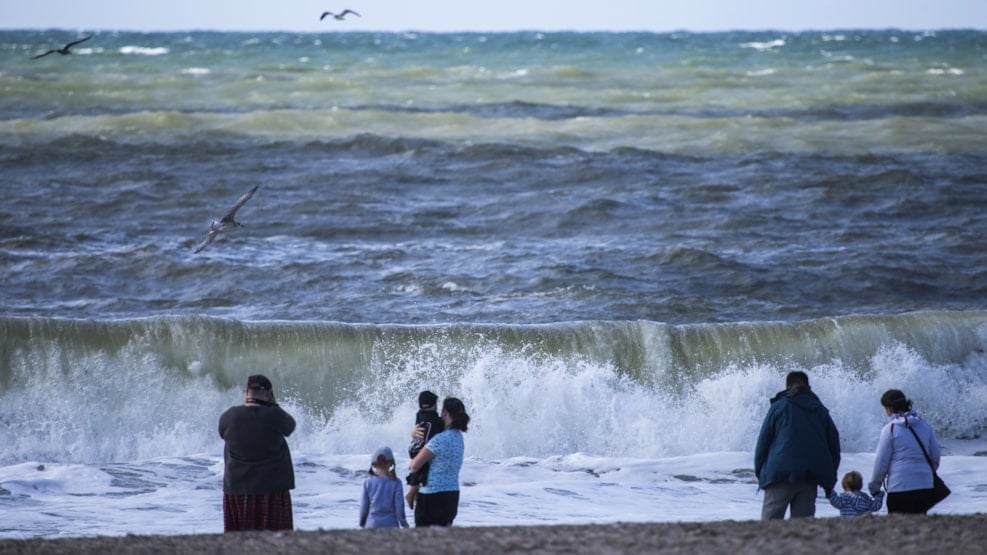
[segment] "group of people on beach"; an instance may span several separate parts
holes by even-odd
[[[884,393],[880,399],[889,420],[880,433],[868,494],[863,491],[863,476],[857,471],[847,472],[842,481],[843,493],[834,491],[841,456],[838,431],[827,409],[810,388],[808,375],[797,370],[786,377],[786,388],[773,397],[761,427],[754,455],[755,473],[763,493],[762,520],[815,516],[817,489],[822,487],[830,503],[846,517],[880,511],[887,490],[887,512],[925,514],[940,498],[936,472],[940,459],[940,449],[934,431],[915,411],[903,392],[894,388]],[[409,471],[404,483],[398,478],[394,454],[388,446],[380,447],[372,454],[369,471],[363,483],[359,519],[360,528],[408,527],[405,505],[413,510],[415,526],[451,526],[457,515],[459,502],[459,475],[464,459],[463,433],[467,431],[470,419],[460,398],[446,397],[439,412],[437,394],[423,390],[418,397],[419,408],[411,435]],[[219,436],[225,441],[223,499],[224,531],[294,529],[290,491],[296,486],[290,452],[285,438],[295,430],[295,420],[276,403],[270,379],[260,374],[248,377],[243,404],[229,408],[219,419]]]
[[[787,511],[791,518],[814,517],[818,487],[822,487],[829,502],[844,516],[857,516],[878,511],[882,507],[886,489],[888,513],[924,514],[949,493],[937,475],[940,458],[940,447],[932,427],[914,411],[912,403],[900,389],[890,389],[881,396],[880,402],[889,420],[881,430],[867,494],[863,490],[863,476],[857,471],[847,472],[841,482],[844,493],[834,492],[841,456],[838,431],[827,409],[811,389],[806,372],[794,371],[786,376],[786,388],[772,398],[769,410],[763,421],[754,453],[755,474],[764,493],[761,519],[783,519]]]
[[[359,521],[360,528],[408,527],[404,509],[405,503],[414,510],[414,519],[416,527],[433,526],[451,526],[457,514],[459,502],[459,474],[464,458],[463,432],[467,431],[470,418],[461,400],[448,396],[443,402],[441,413],[437,411],[438,395],[426,390],[418,395],[419,408],[409,450],[409,473],[405,479],[409,488],[407,494],[403,494],[403,485],[396,475],[394,454],[389,447],[381,447],[372,455],[370,472],[363,484]]]
[[[359,521],[360,528],[408,527],[404,504],[413,510],[415,526],[451,526],[457,515],[459,503],[459,475],[464,459],[464,438],[470,419],[461,400],[454,397],[446,397],[438,411],[438,396],[430,391],[422,391],[418,398],[419,408],[411,435],[409,473],[406,478],[408,493],[397,475],[395,457],[390,447],[380,447],[372,454],[370,469],[363,483]],[[248,376],[243,404],[231,407],[219,419],[219,435],[225,441],[224,454],[223,514],[225,532],[252,530],[293,530],[293,516],[290,492],[295,486],[291,455],[286,439],[295,430],[295,419],[277,404],[271,382],[265,375]]]

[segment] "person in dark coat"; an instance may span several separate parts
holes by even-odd
[[[220,416],[218,429],[220,437],[225,441],[224,455],[225,465],[223,489],[224,531],[261,530],[293,530],[292,503],[289,491],[295,487],[293,467],[289,448],[285,438],[295,430],[296,421],[275,402],[270,380],[262,375],[253,375],[248,378],[243,405],[231,407]]]
[[[762,425],[755,450],[754,468],[760,488],[764,490],[761,520],[783,519],[789,507],[791,518],[815,516],[817,488],[821,486],[828,497],[836,483],[841,454],[838,431],[827,409],[810,389],[808,377],[805,373],[796,371],[786,376],[786,390],[780,392],[771,399],[771,405]]]

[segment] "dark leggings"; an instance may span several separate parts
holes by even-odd
[[[459,496],[459,491],[448,491],[429,494],[418,493],[416,500],[414,515],[416,527],[439,526],[451,526],[458,512]]]
[[[926,514],[932,504],[931,498],[933,494],[933,489],[914,490],[901,492],[889,492],[887,496],[887,509],[889,514],[899,513],[902,514]]]

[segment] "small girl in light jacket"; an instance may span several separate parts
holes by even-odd
[[[404,510],[404,502],[403,483],[396,477],[394,456],[390,447],[381,447],[375,451],[372,457],[369,475],[364,482],[361,503],[359,524],[361,528],[384,528],[409,527]]]
[[[883,504],[884,492],[880,490],[873,498],[862,491],[863,485],[862,475],[856,471],[850,471],[843,478],[841,483],[845,493],[838,494],[834,491],[829,492],[828,498],[831,505],[840,510],[841,516],[859,516],[880,510]]]

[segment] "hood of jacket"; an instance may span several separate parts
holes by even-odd
[[[779,392],[771,399],[771,403],[773,404],[783,399],[785,399],[794,404],[807,411],[826,410],[824,406],[817,396],[806,386],[799,385]]]
[[[919,414],[913,410],[902,413],[896,413],[890,416],[888,421],[892,423],[909,427],[916,422],[922,421]]]

